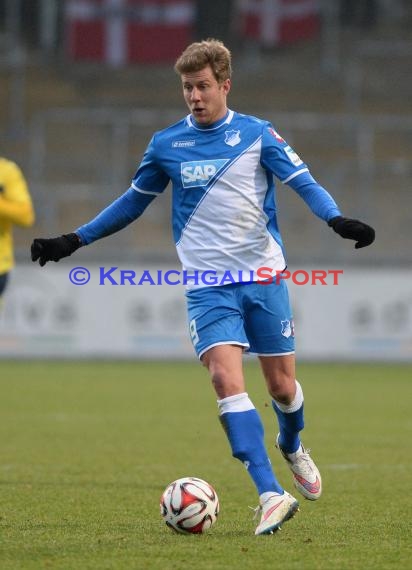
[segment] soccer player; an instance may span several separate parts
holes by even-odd
[[[295,350],[292,315],[285,282],[265,284],[259,283],[255,273],[257,268],[265,266],[279,272],[286,268],[285,254],[277,220],[274,187],[274,176],[297,192],[313,212],[344,238],[356,240],[355,248],[368,247],[374,240],[374,230],[364,222],[344,217],[329,193],[314,180],[307,166],[268,121],[238,113],[228,108],[227,99],[231,86],[231,54],[221,41],[211,39],[189,45],[176,62],[175,69],[181,79],[184,98],[190,112],[185,118],[153,136],[128,190],[92,220],[71,233],[59,237],[34,239],[32,246],[32,259],[42,265],[72,254],[76,249],[120,230],[138,218],[149,204],[173,182],[173,230],[177,251],[183,267],[192,277],[213,270],[219,277],[230,271],[235,283],[208,287],[199,279],[189,279],[186,293],[190,334],[196,354],[209,372],[218,400],[219,415],[234,457],[243,462],[258,492],[261,516],[255,535],[273,533],[298,510],[298,501],[284,489],[276,477],[265,448],[262,421],[246,390],[241,354],[246,350],[257,353],[279,426],[276,446],[292,472],[295,487],[308,500],[317,500],[322,493],[320,473],[309,453],[302,445],[300,433],[304,426],[304,400],[302,388],[295,376]],[[249,282],[242,281],[240,275],[251,275]]]
[[[5,290],[8,280],[9,274],[14,265],[13,238],[12,233],[13,225],[28,227],[34,223],[34,212],[31,199],[25,179],[20,168],[13,162],[0,156],[0,310],[1,308],[1,297]]]

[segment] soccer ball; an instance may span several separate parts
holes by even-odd
[[[200,478],[192,477],[184,477],[174,481],[167,486],[160,500],[160,512],[167,526],[180,533],[189,534],[199,534],[204,532],[210,528],[216,521],[219,511],[219,501],[215,490],[210,484]]]

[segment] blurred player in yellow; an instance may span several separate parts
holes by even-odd
[[[1,309],[1,299],[6,286],[9,274],[14,265],[14,257],[13,238],[12,233],[14,225],[25,227],[30,227],[34,222],[35,217],[32,202],[26,181],[20,168],[13,162],[3,157],[0,157],[0,311]]]

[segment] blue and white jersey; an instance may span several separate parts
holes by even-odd
[[[253,117],[229,111],[224,119],[210,126],[202,127],[193,122],[191,115],[174,125],[154,135],[132,183],[132,187],[138,192],[162,193],[170,179],[173,186],[173,231],[178,255],[184,269],[189,272],[215,271],[219,277],[229,270],[234,278],[240,272],[247,275],[263,266],[270,267],[274,270],[283,270],[286,264],[282,241],[278,226],[276,210],[274,175],[282,182],[287,183],[309,171],[308,167],[274,129],[270,123]]]
[[[221,283],[220,277],[230,272],[233,281],[239,281],[253,274],[253,279],[257,280],[256,270],[260,267],[270,267],[273,271],[282,271],[286,265],[285,255],[277,220],[274,177],[289,185],[303,198],[314,213],[326,221],[341,213],[328,192],[313,179],[306,165],[269,122],[229,110],[225,118],[211,125],[199,127],[190,115],[177,123],[155,134],[149,144],[129,190],[92,221],[77,230],[84,245],[117,231],[139,217],[150,202],[166,188],[171,180],[173,189],[172,212],[173,233],[178,255],[184,271],[191,275],[213,270]],[[198,284],[190,280],[190,286],[206,287],[200,279]]]

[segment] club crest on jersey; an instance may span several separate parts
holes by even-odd
[[[292,336],[293,338],[294,334],[294,330],[293,321],[287,320],[281,320],[281,333],[284,337],[288,338]]]
[[[209,160],[195,161],[185,162],[181,163],[181,174],[182,184],[184,188],[206,186],[210,181],[216,177],[216,176],[229,161],[229,159],[211,159]]]
[[[240,131],[238,130],[227,130],[229,131],[225,131],[225,143],[230,146],[233,147],[240,143],[241,141],[240,135]]]

